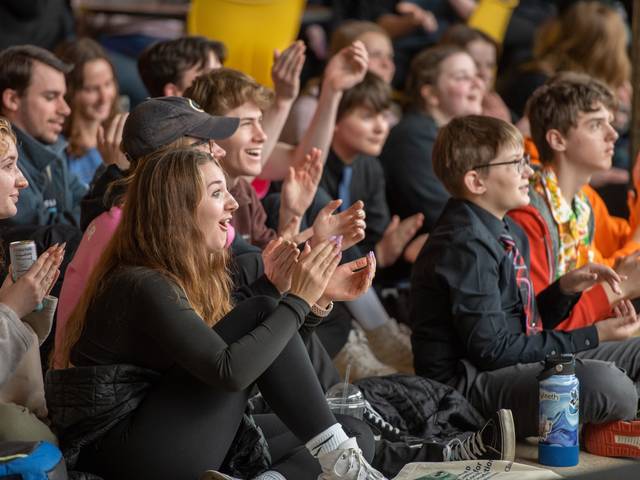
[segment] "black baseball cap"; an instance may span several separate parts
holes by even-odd
[[[135,107],[128,117],[123,128],[122,149],[131,159],[136,159],[151,153],[183,136],[189,136],[201,139],[209,139],[216,140],[228,138],[234,133],[239,124],[239,119],[232,117],[212,116],[203,111],[195,101],[184,97],[167,96],[147,99]]]

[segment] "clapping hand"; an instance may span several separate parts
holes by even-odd
[[[617,304],[614,308],[616,316],[595,323],[598,334],[599,342],[619,340],[624,340],[636,334],[640,329],[640,320],[630,300],[623,300]]]
[[[412,23],[417,27],[421,27],[425,32],[435,32],[439,26],[436,18],[433,13],[420,7],[419,5],[410,2],[402,1],[397,4],[396,9],[399,14],[406,16],[411,19]]]
[[[274,61],[271,72],[275,92],[277,100],[292,101],[298,96],[300,88],[300,76],[305,60],[305,53],[306,47],[302,41],[296,41],[282,52],[275,50],[274,55]]]
[[[322,296],[320,303],[325,304],[331,301],[349,301],[357,299],[367,291],[371,285],[376,272],[376,259],[373,252],[369,252],[366,256],[344,264],[337,267],[333,275],[329,281],[326,289]]]
[[[396,215],[393,216],[383,235],[382,239],[376,244],[376,255],[382,267],[390,266],[397,260],[407,245],[415,235],[422,225],[424,221],[424,215],[421,213],[417,213],[402,220]]]
[[[609,284],[614,293],[621,294],[620,283],[627,277],[619,275],[616,271],[609,267],[604,265],[592,263],[588,263],[587,265],[569,272],[562,276],[559,281],[561,291],[566,294],[574,294],[582,292],[603,281]]]
[[[281,236],[277,239],[271,240],[262,252],[262,257],[264,265],[264,273],[269,280],[278,290],[281,294],[290,290],[293,271],[299,256],[300,252],[294,243],[290,241],[285,241]]]
[[[338,239],[326,240],[318,244],[312,248],[307,242],[294,268],[291,283],[290,293],[296,295],[304,300],[311,306],[315,304],[319,300],[326,288],[328,283],[340,261],[342,256]]]
[[[322,176],[323,166],[321,155],[321,150],[313,147],[310,152],[299,162],[290,167],[282,185],[281,196],[281,201],[285,209],[293,215],[302,216],[310,206],[317,191],[318,185]]]
[[[368,68],[369,56],[364,44],[360,41],[355,41],[351,45],[340,50],[329,62],[325,70],[323,85],[331,88],[336,91],[344,91],[358,84],[363,80]]]
[[[119,169],[123,171],[129,168],[129,161],[124,154],[120,147],[122,139],[124,125],[129,113],[121,113],[114,116],[111,122],[106,129],[102,126],[98,126],[97,141],[97,148],[101,155],[103,162],[107,166],[113,164],[117,165]]]
[[[340,213],[334,215],[334,211],[341,205],[342,201],[339,199],[329,202],[318,214],[313,225],[313,236],[311,240],[312,246],[334,236],[342,236],[342,251],[346,250],[360,241],[364,238],[366,225],[365,220],[364,203],[360,200],[355,202],[352,206]]]

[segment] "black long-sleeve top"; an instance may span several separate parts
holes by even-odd
[[[352,176],[350,186],[350,199],[351,203],[361,199],[364,203],[364,208],[366,216],[366,223],[365,238],[357,245],[362,252],[374,251],[376,243],[381,239],[390,221],[390,216],[386,198],[384,172],[378,158],[362,155],[358,155],[350,165],[352,169]],[[319,185],[334,199],[339,199],[338,188],[346,164],[331,150],[328,156],[321,180]]]
[[[598,337],[595,325],[566,332],[551,329],[568,315],[580,296],[562,294],[557,281],[538,295],[535,302],[545,329],[537,335],[529,336],[525,334],[523,302],[517,284],[512,261],[507,255],[499,239],[501,233],[510,233],[529,266],[529,250],[526,236],[517,224],[507,217],[503,221],[473,203],[451,199],[414,265],[411,282],[411,316],[413,331],[412,336],[416,373],[444,382],[455,380],[459,360],[465,358],[481,370],[492,370],[521,363],[530,363],[542,360],[550,353],[571,353],[589,349],[598,345]]]
[[[401,120],[391,131],[380,156],[380,160],[384,169],[386,181],[386,192],[391,214],[397,214],[403,219],[416,213],[423,212],[425,219],[421,232],[430,232],[441,213],[450,195],[433,171],[432,160],[432,150],[437,134],[438,128],[433,118],[422,112],[414,110],[406,113]]]
[[[77,366],[128,364],[163,372],[175,365],[179,365],[204,382],[227,390],[236,391],[244,389],[251,385],[278,356],[302,324],[310,309],[305,301],[293,295],[286,295],[270,315],[259,312],[264,318],[257,328],[247,333],[236,342],[228,344],[194,311],[182,290],[165,276],[155,270],[139,267],[123,267],[112,274],[88,311],[86,325],[71,353],[71,362]]]

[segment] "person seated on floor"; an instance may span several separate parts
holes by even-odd
[[[233,118],[212,117],[202,112],[193,102],[181,97],[163,97],[144,101],[135,108],[123,127],[123,156],[129,165],[127,169],[134,173],[138,160],[157,151],[181,147],[190,147],[208,152],[217,160],[223,157],[225,152],[216,144],[216,140],[230,136],[236,129],[239,122]],[[120,222],[126,186],[124,181],[111,185],[103,202],[107,210],[94,219],[85,232],[74,256],[68,267],[62,287],[58,306],[55,345],[57,351],[64,334],[66,324],[80,297],[97,262]],[[57,353],[53,362],[54,368],[61,368]],[[145,127],[150,124],[154,124],[153,130]]]
[[[469,53],[476,63],[478,70],[478,74],[485,84],[486,89],[482,104],[482,114],[496,117],[506,121],[512,121],[511,112],[495,89],[495,84],[499,46],[493,38],[481,31],[463,24],[458,24],[447,29],[438,44],[452,44],[463,48]]]
[[[329,56],[333,57],[344,48],[356,41],[361,41],[368,52],[368,71],[376,74],[390,85],[395,71],[393,48],[390,38],[383,28],[372,22],[352,20],[341,24],[333,31],[329,48]],[[295,145],[299,143],[309,126],[319,102],[319,97],[322,92],[320,78],[312,78],[307,83],[302,92],[296,99],[292,107],[280,137],[281,141]],[[389,110],[389,121],[392,126],[398,122],[400,117],[400,108]]]
[[[571,331],[557,331],[552,328],[567,317],[583,291],[605,280],[617,289],[620,278],[610,267],[591,263],[566,273],[537,295],[533,291],[529,274],[529,244],[523,230],[507,215],[507,211],[529,204],[529,181],[533,173],[524,151],[522,135],[512,124],[494,118],[471,115],[454,119],[439,131],[434,148],[434,171],[452,195],[415,264],[411,282],[413,342],[416,373],[454,386],[484,415],[490,415],[497,407],[510,408],[517,419],[516,434],[519,438],[538,435],[538,376],[544,367],[543,361],[548,354],[572,353],[576,356],[576,374],[580,382],[580,420],[585,426],[585,447],[592,453],[621,456],[638,456],[638,448],[630,446],[618,448],[612,437],[623,430],[632,445],[640,436],[640,421],[636,420],[640,374],[640,337],[631,338],[640,328],[640,320],[629,300],[619,304],[620,315]]]
[[[231,190],[240,205],[233,224],[237,234],[246,236],[250,243],[262,247],[277,237],[278,233],[273,229],[267,227],[267,220],[283,226],[282,215],[266,213],[255,192],[243,177],[261,175],[260,151],[266,137],[260,122],[262,113],[268,106],[269,95],[267,90],[249,77],[237,71],[223,68],[198,77],[184,94],[200,103],[204,110],[213,115],[233,115],[241,118],[241,125],[234,135],[219,143],[227,152],[222,164],[232,183]],[[324,235],[325,225],[337,221],[344,223],[350,218],[363,227],[361,231],[353,231],[351,237],[345,236],[343,243],[345,249],[358,243],[364,237],[364,213],[362,201],[355,199],[353,204],[335,216],[329,213],[340,206],[340,201],[333,200],[321,189],[314,199],[313,189],[320,179],[321,169],[316,170],[317,177],[312,181],[304,171],[297,173],[294,168],[283,184],[279,209],[280,213],[288,205],[297,209],[290,213],[290,217],[301,218],[310,205],[312,227],[302,231],[300,235],[313,234],[312,243],[316,234]],[[364,333],[360,330],[352,330],[350,315],[340,315],[339,319],[334,317],[319,326],[318,333],[331,356],[339,355],[348,342],[359,344],[352,372],[353,378],[371,375],[396,373],[397,369],[380,362],[371,351]],[[351,315],[369,331],[385,325],[390,328],[380,330],[382,343],[388,343],[391,336],[396,342],[391,342],[402,355],[397,366],[410,370],[408,334],[399,330],[398,325],[389,318],[373,291],[346,305]],[[333,89],[341,91],[359,82],[360,66],[351,75],[347,75],[348,67],[339,56],[348,56],[351,49],[347,49],[334,58],[334,67],[328,67],[332,74],[324,77],[340,86]],[[333,116],[323,120],[327,128],[333,129]],[[360,252],[347,251],[352,261],[360,257]],[[322,197],[327,197],[328,204],[318,211]],[[343,372],[346,365],[346,360],[339,363]],[[338,333],[332,329],[342,325]],[[347,72],[342,71],[341,64],[347,68]],[[299,200],[293,200],[295,194]]]
[[[481,113],[484,86],[474,61],[464,49],[453,45],[441,45],[424,50],[413,59],[405,92],[409,99],[408,110],[397,125],[391,131],[379,158],[385,171],[386,186],[390,212],[403,219],[422,212],[425,219],[420,233],[429,233],[446,204],[449,194],[433,171],[432,149],[438,129],[447,124],[450,120],[459,116]]]
[[[228,226],[237,204],[227,189],[223,171],[211,155],[188,148],[155,154],[140,161],[129,186],[120,225],[94,272],[69,324],[62,347],[62,363],[70,368],[50,371],[46,383],[52,421],[67,455],[79,453],[77,467],[108,478],[198,478],[207,470],[225,469],[230,474],[252,477],[270,469],[272,478],[347,478],[382,479],[381,475],[370,467],[354,438],[350,438],[330,411],[297,331],[311,311],[326,315],[332,301],[325,290],[341,259],[339,242],[328,240],[304,249],[295,265],[289,294],[280,300],[259,296],[232,306],[225,251]],[[256,383],[276,415],[266,445],[262,436],[243,437],[244,427],[239,430],[252,384]],[[65,387],[85,378],[88,389],[65,395]],[[125,385],[129,392],[125,401],[111,394],[114,384]],[[356,276],[357,281],[371,282],[375,265],[370,263],[364,276]],[[96,389],[105,391],[106,396],[100,406],[94,402]],[[372,437],[364,426],[359,441],[370,444]],[[178,445],[182,452],[178,459],[173,453]]]
[[[531,253],[531,276],[535,292],[540,292],[568,271],[581,267],[590,261],[616,267],[618,273],[627,277],[620,285],[620,291],[614,291],[606,284],[598,285],[583,294],[569,316],[555,328],[562,330],[569,330],[591,324],[608,316],[613,305],[622,299],[633,299],[640,296],[640,264],[637,260],[640,247],[640,228],[624,220],[609,217],[605,203],[588,184],[592,174],[610,169],[615,144],[618,135],[611,123],[616,105],[613,93],[601,82],[585,74],[567,73],[553,78],[548,84],[537,89],[529,101],[527,108],[531,131],[542,165],[531,178],[530,196],[531,203],[511,211],[509,215],[520,225],[527,235]],[[605,238],[608,244],[616,247],[600,251],[597,238]],[[600,220],[593,214],[600,211]]]
[[[67,224],[77,226],[79,219],[79,203],[87,188],[69,171],[66,153],[66,142],[61,134],[65,120],[71,112],[64,98],[66,91],[65,74],[72,68],[61,61],[49,51],[30,45],[22,45],[8,48],[0,53],[0,111],[13,125],[18,141],[19,166],[29,184],[20,197],[18,203],[18,213],[15,217],[1,221],[4,226],[11,226]]]
[[[126,114],[120,113],[118,86],[113,67],[104,49],[96,42],[88,37],[65,42],[56,49],[57,56],[64,62],[74,67],[66,74],[67,93],[64,97],[71,109],[71,113],[66,119],[63,129],[63,135],[68,143],[66,150],[70,174],[75,174],[88,189],[97,171],[101,172],[106,166],[122,159],[117,150],[121,136]]]
[[[0,442],[46,440],[56,445],[57,440],[43,420],[47,415],[40,358],[38,347],[48,335],[52,325],[55,300],[50,296],[42,314],[34,311],[44,300],[56,279],[65,247],[56,245],[44,252],[22,276],[14,281],[11,268],[0,289]],[[18,153],[15,135],[7,119],[0,117],[0,218],[7,218],[17,214],[16,204],[21,193],[29,185],[18,166]]]

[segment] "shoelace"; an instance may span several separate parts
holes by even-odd
[[[385,420],[373,407],[369,402],[365,400],[365,408],[364,413],[366,420],[374,424],[378,428],[382,430],[395,436],[400,436],[400,430]]]
[[[370,466],[362,456],[360,449],[349,448],[343,452],[342,457],[345,458],[348,456],[348,468],[346,473],[347,475],[352,471],[354,467],[357,467],[357,474],[358,472],[357,480],[385,480],[387,479]],[[333,468],[334,474],[340,478],[344,475],[336,470],[337,464]]]
[[[459,439],[453,439],[447,443],[443,452],[444,461],[471,460],[476,460],[487,451],[483,443],[480,434],[476,433],[469,437],[463,441]]]

